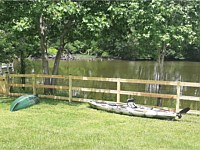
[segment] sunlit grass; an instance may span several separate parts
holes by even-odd
[[[1,119],[0,124],[0,149],[4,150],[11,149],[45,149],[43,150],[50,149],[54,150],[61,149],[74,150],[78,149],[104,150],[111,149],[115,150],[120,149],[129,150],[151,150],[160,149],[164,150],[195,149],[195,150],[200,149],[200,141],[199,143],[200,135],[200,116],[186,115],[179,121],[172,121],[135,117],[120,115],[97,110],[89,108],[87,104],[77,103],[70,103],[61,101],[49,100],[41,100],[40,104],[32,106],[32,107],[14,112],[9,111],[10,104],[13,99],[0,98],[0,115]]]

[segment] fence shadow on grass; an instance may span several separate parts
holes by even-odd
[[[12,97],[13,98],[5,97],[0,97],[0,103],[10,103],[14,101],[16,99]]]
[[[73,106],[79,106],[83,104],[84,103],[78,102],[71,102],[67,101],[59,100],[50,99],[40,98],[40,103],[43,104],[55,105],[62,104]]]

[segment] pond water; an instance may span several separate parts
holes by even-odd
[[[59,74],[64,75],[84,76],[95,77],[121,78],[130,79],[134,79],[155,80],[157,73],[156,66],[156,62],[150,61],[133,61],[111,60],[76,60],[66,61],[62,60],[60,66]],[[164,75],[165,81],[178,81],[178,80],[186,82],[193,82],[200,83],[200,62],[173,61],[168,61],[164,63]],[[126,84],[128,85],[122,85],[122,89],[135,91],[139,91],[154,92],[155,90],[155,86],[149,85],[133,85]],[[37,73],[41,73],[41,61],[30,61],[26,72],[30,74],[33,69]],[[183,95],[191,96],[195,96],[200,97],[200,88],[189,88],[185,87],[181,89]],[[162,88],[162,93],[172,94],[176,94],[176,87],[171,86]],[[108,87],[112,89],[116,89],[116,85],[106,83],[106,84],[101,83],[101,87],[97,88],[103,88]],[[189,104],[193,107],[199,107],[199,102],[192,103],[185,101],[181,103],[184,106]],[[146,104],[149,98],[138,98],[140,102]],[[102,97],[113,100],[117,98],[114,96],[106,96]],[[49,63],[52,68],[53,65],[53,60],[50,60]],[[94,94],[89,95],[94,97]],[[166,101],[167,105],[170,103]],[[93,85],[96,83],[90,83]],[[122,98],[126,99],[127,97]],[[170,105],[174,105],[174,103]],[[17,69],[16,72],[17,74]]]
[[[90,61],[86,60],[74,60],[70,61],[61,61],[60,67],[59,74],[66,75],[85,76],[102,77],[118,78],[141,79],[150,79],[154,80],[155,78],[156,71],[155,66],[156,66],[156,62],[150,61],[133,61],[111,60],[94,60]],[[164,75],[165,80],[172,81],[180,80],[186,82],[200,82],[200,62],[190,62],[180,61],[182,62],[174,61],[169,61],[164,63]],[[36,60],[38,61],[34,61],[28,62],[27,73],[31,73],[32,69],[34,69],[36,73],[41,73],[41,60]],[[51,69],[53,65],[53,60],[50,60],[49,62]],[[18,69],[15,71],[18,72]]]

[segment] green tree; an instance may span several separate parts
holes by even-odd
[[[14,55],[14,48],[12,44],[12,43],[9,42],[11,34],[10,36],[10,34],[5,32],[4,30],[0,30],[0,63],[7,63],[12,62]]]
[[[180,59],[185,57],[189,52],[188,48],[192,47],[195,49],[199,47],[200,22],[199,15],[199,2],[195,0],[191,1],[166,1],[162,0],[142,1],[137,0],[125,1],[99,1],[94,1],[8,1],[0,1],[1,20],[0,24],[1,30],[1,39],[0,44],[2,52],[0,56],[6,60],[9,60],[16,56],[21,58],[22,66],[25,65],[24,60],[31,55],[41,54],[43,70],[43,74],[58,74],[61,55],[65,52],[71,52],[92,54],[116,57],[124,59],[150,58],[157,61],[157,80],[162,80],[164,75],[163,63],[166,58],[175,58]],[[53,71],[49,72],[48,58],[48,48],[57,48]],[[44,84],[54,84],[57,82],[53,79],[46,79]],[[6,58],[8,53],[12,55]],[[21,73],[25,72],[22,69]],[[40,44],[40,51],[38,48]],[[193,55],[187,56],[194,57]],[[195,50],[193,52],[199,52]]]
[[[175,52],[176,53],[182,49],[185,43],[192,43],[196,37],[196,33],[194,31],[192,26],[192,22],[191,13],[195,13],[195,10],[192,8],[195,6],[190,4],[195,4],[187,1],[181,2],[183,1],[171,1],[158,0],[154,1],[138,1],[139,5],[132,10],[133,15],[129,22],[132,27],[133,34],[134,38],[137,38],[139,42],[139,47],[143,49],[142,53],[150,54],[152,58],[157,60],[158,64],[156,69],[157,75],[156,74],[157,80],[163,80],[164,72],[164,66],[163,66],[165,58],[168,54]],[[160,101],[158,101],[158,105],[162,105]],[[159,87],[158,91],[159,93],[161,89]]]
[[[3,30],[4,28],[4,32],[3,33],[7,36],[2,36],[3,41],[2,46],[5,42],[4,47],[6,48],[2,48],[2,51],[1,56],[8,61],[11,61],[16,58],[20,58],[20,73],[25,75],[26,71],[26,61],[25,63],[26,58],[36,53],[37,48],[37,39],[36,35],[34,31],[34,26],[32,26],[32,23],[31,12],[29,11],[31,7],[31,3],[29,2],[20,2],[4,1],[0,3],[2,16],[1,15],[1,19],[2,23],[0,25]],[[24,76],[21,80],[24,85],[25,83],[25,79]]]
[[[101,34],[100,38],[99,43],[103,50],[107,52],[109,55],[120,58],[125,59],[131,59],[131,57],[133,57],[131,48],[128,42],[128,36],[130,33],[130,29],[128,25],[129,11],[130,2],[112,2],[107,9],[106,13],[107,17],[109,20],[109,28],[104,28],[104,29]]]

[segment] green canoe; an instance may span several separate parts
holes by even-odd
[[[10,109],[10,111],[16,111],[21,109],[26,108],[38,103],[39,102],[39,98],[37,96],[33,95],[25,95],[23,96],[22,96],[18,98],[13,102],[12,103]]]

